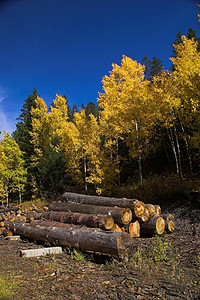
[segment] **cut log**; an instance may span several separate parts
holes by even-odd
[[[148,210],[149,212],[149,216],[151,216],[155,215],[155,206],[151,204],[145,204],[145,206]]]
[[[51,212],[46,212],[42,213],[41,217],[43,218],[61,222],[66,223],[78,225],[84,225],[90,227],[95,227],[103,229],[109,230],[113,227],[114,223],[114,222],[113,218],[109,215],[101,215],[85,214],[69,212],[65,212],[49,211]]]
[[[161,215],[161,207],[158,205],[154,205],[155,209],[155,212],[154,217],[160,217]]]
[[[74,212],[82,213],[87,214],[94,214],[98,215],[107,214],[111,216],[117,224],[128,224],[131,222],[132,218],[132,213],[130,209],[129,208],[109,207],[93,205],[79,204],[75,203],[57,202],[54,201],[49,204],[49,210],[59,211]]]
[[[60,247],[50,247],[46,248],[33,249],[21,250],[20,252],[20,256],[27,257],[36,257],[48,255],[55,254],[62,254],[62,248]]]
[[[148,221],[150,216],[149,211],[145,206],[145,210],[143,214],[144,215],[142,215],[136,219],[140,220],[138,221],[142,223],[143,223]]]
[[[175,228],[174,219],[174,215],[170,214],[162,214],[162,217],[165,221],[165,230],[167,233],[171,233],[173,232]]]
[[[16,211],[19,210],[19,207],[6,207],[0,206],[0,213],[8,212],[12,211]]]
[[[100,253],[108,255],[112,255],[121,258],[127,258],[133,249],[133,240],[128,233],[121,232],[123,233],[116,232],[96,230],[91,230],[87,229],[83,231],[84,230],[78,229],[66,229],[55,227],[46,227],[42,226],[34,227],[30,225],[11,222],[7,221],[5,225],[7,227],[14,232],[25,237],[33,239],[47,242],[55,244],[62,246],[79,248],[84,250],[89,251]]]
[[[34,212],[29,212],[27,218],[27,220],[31,221],[35,219],[40,219],[42,215],[42,213]]]
[[[134,221],[136,222],[131,222],[128,226],[128,231],[132,238],[133,237],[140,237],[140,224],[138,220]]]
[[[113,207],[117,206],[118,207],[127,208],[131,209],[132,213],[134,217],[139,217],[144,213],[145,205],[143,202],[135,199],[119,198],[115,198],[96,196],[86,195],[74,193],[67,192],[63,194],[62,199],[67,202],[79,203],[83,204],[92,205],[104,206]]]
[[[165,222],[163,218],[161,217],[152,217],[146,222],[141,224],[141,236],[152,236],[156,234],[161,235],[165,230]]]
[[[4,227],[4,222],[2,220],[0,223],[0,227]]]
[[[115,223],[111,229],[111,231],[118,232],[125,232],[125,228],[124,227],[120,227],[119,225]]]

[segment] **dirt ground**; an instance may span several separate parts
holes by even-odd
[[[0,274],[6,280],[14,284],[9,288],[12,292],[12,296],[3,296],[0,290],[0,299],[73,299],[77,300],[81,299],[124,299],[200,299],[200,203],[198,202],[194,205],[188,204],[188,206],[184,205],[178,208],[172,205],[170,207],[169,212],[175,214],[175,224],[176,226],[174,234],[166,234],[162,237],[158,237],[142,239],[141,238],[135,239],[134,254],[128,261],[120,261],[115,258],[88,254],[70,249],[64,249],[62,254],[50,256],[34,258],[28,258],[20,257],[20,250],[25,249],[44,247],[45,245],[37,244],[33,241],[22,239],[18,241],[10,241],[0,235]]]

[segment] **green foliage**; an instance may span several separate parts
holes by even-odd
[[[11,276],[1,275],[0,276],[0,299],[12,299],[10,298],[15,296],[14,295],[17,289],[18,289],[18,285],[15,280]]]
[[[15,140],[8,134],[7,135],[4,131],[3,136],[4,134],[4,139],[0,141],[0,175],[1,173],[0,182],[1,182],[0,186],[3,188],[4,192],[2,196],[2,197],[5,196],[7,201],[8,206],[9,194],[12,192],[18,191],[19,195],[19,201],[21,204],[21,193],[23,192],[25,183],[26,183],[26,176],[27,172],[24,166],[25,164],[22,155],[23,157],[22,152],[19,147]]]
[[[79,261],[92,261],[94,259],[93,256],[93,255],[86,254],[79,250],[74,249],[70,251],[70,253],[71,259]]]

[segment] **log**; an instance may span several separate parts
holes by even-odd
[[[111,231],[118,232],[125,232],[125,228],[120,226],[119,225],[115,223],[111,229]]]
[[[48,255],[53,254],[62,254],[62,248],[60,247],[50,247],[46,248],[33,249],[21,250],[20,252],[20,256],[27,257],[36,257]]]
[[[66,223],[78,225],[84,225],[88,227],[95,227],[103,229],[109,230],[113,227],[114,223],[112,216],[108,215],[101,215],[85,214],[69,212],[65,212],[49,211],[51,212],[46,212],[42,213],[41,217],[43,218],[61,222]]]
[[[162,217],[165,221],[165,230],[167,233],[171,233],[173,232],[175,228],[174,219],[174,215],[170,214],[162,214]]]
[[[96,230],[92,230],[86,229],[87,230],[75,229],[66,229],[55,227],[54,228],[41,226],[35,227],[27,224],[23,224],[12,222],[7,221],[5,226],[17,234],[28,238],[46,242],[68,247],[73,247],[87,251],[90,251],[118,257],[123,259],[129,256],[133,249],[133,241],[129,234],[122,232],[123,233],[116,232]]]
[[[152,217],[146,222],[141,224],[141,236],[152,236],[156,234],[161,235],[165,230],[165,222],[163,218],[161,217]]]
[[[128,231],[132,238],[133,237],[140,237],[140,224],[138,220],[134,221],[136,222],[131,222],[128,226]]]
[[[145,206],[148,210],[149,212],[149,216],[153,216],[155,214],[155,210],[156,210],[154,205],[150,204],[145,204]]]
[[[4,222],[2,221],[0,221],[0,227],[4,227]]]
[[[40,219],[42,215],[42,213],[34,212],[29,212],[27,216],[27,220],[31,221],[35,219]]]
[[[11,211],[15,211],[19,210],[19,207],[8,207],[0,206],[0,213],[10,212]]]
[[[145,205],[143,202],[136,199],[119,198],[115,198],[96,196],[86,195],[74,193],[67,192],[63,194],[62,199],[67,202],[79,203],[83,204],[92,205],[104,206],[113,207],[117,206],[118,207],[127,208],[131,209],[132,213],[134,217],[139,217],[144,213]]]
[[[142,223],[143,223],[148,221],[150,216],[149,211],[145,206],[145,210],[143,214],[144,215],[142,215],[136,219],[140,220],[138,221]]]
[[[155,212],[154,217],[160,217],[161,215],[161,207],[158,205],[154,205],[155,209]]]
[[[95,215],[101,214],[99,215],[106,214],[111,215],[115,222],[119,224],[128,224],[131,222],[132,218],[132,213],[130,209],[129,208],[109,207],[93,205],[80,204],[76,203],[56,202],[54,201],[49,204],[49,210],[59,211],[74,212],[82,213],[87,214],[97,214]]]

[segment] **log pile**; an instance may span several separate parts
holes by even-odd
[[[84,195],[73,193],[64,193],[62,201],[58,202],[54,201],[49,204],[48,210],[39,211],[32,211],[25,215],[21,214],[19,209],[3,211],[0,210],[0,233],[7,234],[6,232],[10,232],[16,234],[32,239],[47,242],[56,245],[79,248],[79,249],[111,255],[124,258],[130,255],[134,248],[134,238],[145,237],[151,237],[154,235],[162,235],[165,231],[169,233],[174,232],[174,219],[172,214],[164,215],[161,214],[161,209],[159,205],[145,204],[141,201],[134,199],[114,198]]]

